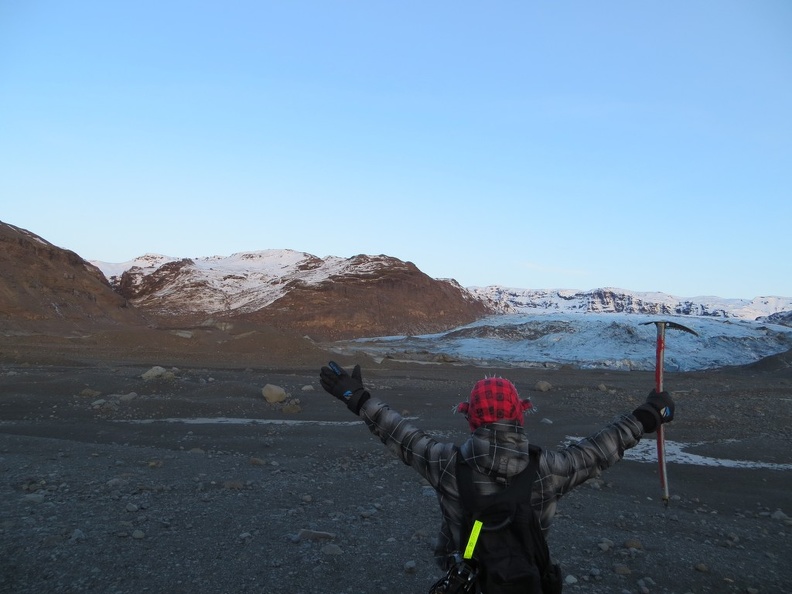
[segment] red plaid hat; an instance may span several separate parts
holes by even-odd
[[[501,378],[486,378],[477,382],[472,389],[468,402],[464,402],[458,405],[456,411],[465,414],[467,418],[472,432],[480,426],[501,421],[515,421],[522,425],[524,412],[532,408],[531,399],[520,399],[514,385],[508,380]]]

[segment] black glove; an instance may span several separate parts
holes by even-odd
[[[321,368],[320,377],[320,381],[323,388],[329,393],[344,402],[351,411],[358,415],[364,402],[370,398],[370,394],[364,387],[362,383],[361,370],[359,365],[355,365],[351,376],[341,367],[333,361],[330,361],[328,365]]]
[[[640,406],[633,411],[634,416],[640,421],[644,428],[645,433],[654,433],[661,424],[669,422],[673,420],[674,416],[675,405],[669,393],[665,391],[659,393],[653,389],[648,396],[646,403]]]

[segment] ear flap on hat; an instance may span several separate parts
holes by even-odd
[[[467,402],[463,402],[456,406],[456,407],[454,411],[455,413],[459,413],[467,415],[469,411],[469,403]]]

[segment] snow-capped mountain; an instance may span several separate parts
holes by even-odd
[[[130,262],[115,264],[100,262],[93,263],[106,275],[113,287],[135,307],[166,323],[201,324],[211,318],[261,322],[306,333],[316,338],[325,339],[395,333],[423,333],[443,330],[473,321],[492,312],[481,301],[453,281],[432,279],[417,269],[414,264],[383,255],[376,256],[360,255],[349,258],[329,257],[323,258],[292,250],[265,250],[214,257],[181,259],[149,254]]]
[[[371,259],[354,268],[349,261],[338,258],[321,259],[306,253],[290,250],[265,250],[254,252],[239,253],[226,257],[219,256],[181,259],[155,254],[147,254],[128,262],[117,264],[93,262],[105,275],[118,292],[142,308],[156,303],[164,312],[173,314],[196,313],[212,315],[220,313],[249,313],[266,307],[285,295],[295,283],[319,284],[334,276],[342,275],[353,267],[358,274],[374,270],[381,260]]]
[[[667,357],[668,369],[686,370],[745,364],[792,348],[792,330],[787,327],[792,306],[792,298],[760,297],[749,300],[712,297],[683,298],[661,293],[651,293],[605,288],[587,291],[514,289],[496,286],[463,288],[452,280],[430,279],[410,263],[386,256],[320,257],[292,250],[267,250],[220,257],[181,259],[149,254],[123,264],[93,263],[105,274],[114,288],[138,309],[191,324],[207,318],[262,321],[303,331],[324,340],[359,339],[336,345],[341,352],[361,351],[383,357],[523,366],[564,364],[617,369],[650,369],[654,365],[653,326],[641,325],[659,318],[674,319],[697,330],[702,337],[674,336]]]
[[[733,318],[744,320],[755,320],[783,312],[792,311],[792,297],[756,297],[752,299],[727,299],[711,296],[691,297],[679,297],[659,292],[638,292],[612,288],[601,288],[587,291],[569,290],[537,290],[490,286],[468,288],[472,293],[500,313],[615,313]]]

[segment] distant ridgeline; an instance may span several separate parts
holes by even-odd
[[[766,321],[779,324],[790,325],[792,318],[792,297],[756,297],[752,299],[728,299],[707,296],[690,298],[682,298],[659,292],[639,292],[610,288],[601,288],[588,291],[566,290],[536,290],[491,286],[469,288],[471,292],[494,309],[502,313],[621,313],[655,315],[675,315],[731,318]]]

